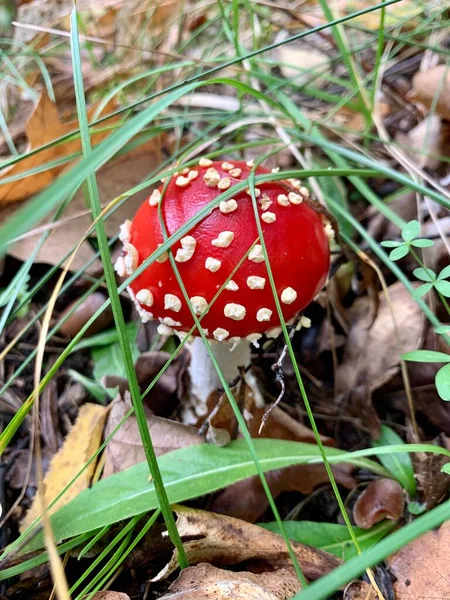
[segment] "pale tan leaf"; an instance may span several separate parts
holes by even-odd
[[[430,600],[440,600],[450,598],[450,522],[446,522],[437,530],[432,530],[409,544],[387,559],[390,569],[396,579],[394,585],[396,600],[413,600],[417,599]]]
[[[402,29],[410,30],[417,26],[419,22],[418,19],[421,14],[422,10],[421,6],[412,0],[402,0],[402,2],[386,7],[385,22],[385,27],[392,27],[396,26],[399,30]],[[380,11],[373,11],[352,19],[354,22],[371,30],[378,31],[380,26],[381,18]],[[374,4],[369,0],[339,0],[339,6],[342,12],[349,14],[365,9],[370,8]]]
[[[328,56],[324,53],[320,51],[305,45],[294,45],[290,44],[281,46],[277,52],[277,59],[281,63],[280,68],[282,73],[285,78],[293,80],[298,85],[304,85],[311,81],[315,87],[326,84],[326,78],[322,76],[330,73],[330,65]]]
[[[81,407],[76,421],[57,454],[52,458],[49,469],[43,480],[43,485],[45,492],[45,506],[47,507],[72,480],[78,473],[99,447],[108,408],[88,402]],[[94,460],[49,511],[50,515],[67,503],[90,485],[95,466]],[[32,505],[21,524],[21,531],[25,530],[34,520],[42,514],[41,494],[39,492],[35,497]]]
[[[438,157],[450,155],[450,128],[448,123],[442,121],[440,117],[435,114],[429,114],[426,118],[421,121],[414,127],[406,133],[400,132],[397,134],[396,139],[408,155],[412,157],[419,166],[433,171],[439,167],[441,161]]]
[[[249,560],[263,560],[269,562],[274,569],[291,565],[285,542],[281,536],[257,526],[238,519],[209,512],[178,506],[174,509],[178,516],[177,527],[181,538],[189,538],[193,541],[184,542],[184,547],[190,564],[197,564],[203,562],[207,562],[223,566],[236,564]],[[296,542],[291,543],[306,577],[314,580],[339,565],[339,559],[324,552]],[[178,568],[178,552],[174,551],[172,558],[166,566],[153,580],[157,581],[163,579]]]
[[[145,454],[135,415],[131,415],[121,427],[107,446],[103,476],[106,477],[116,472],[120,471],[145,460]],[[147,420],[155,451],[158,456],[170,451],[190,445],[202,443],[203,439],[195,428],[170,420],[154,416],[148,416]],[[111,434],[114,429],[123,418],[131,406],[128,393],[126,399],[116,401],[113,406],[109,415],[105,429],[105,437]]]
[[[203,600],[210,597],[216,600],[231,598],[239,598],[251,600],[287,600],[300,590],[301,586],[296,576],[293,568],[286,568],[255,574],[247,571],[237,572],[223,570],[206,563],[202,563],[197,566],[184,569],[176,580],[169,588],[170,592],[162,597],[163,600]]]
[[[130,598],[127,594],[120,592],[111,591],[107,590],[108,591],[102,591],[98,592],[92,596],[92,600],[130,600]]]
[[[416,73],[413,79],[413,87],[409,94],[409,99],[416,103],[420,103],[430,110],[432,106],[436,114],[446,119],[450,119],[450,72],[447,65],[443,64],[433,67],[426,71]]]
[[[351,325],[342,364],[338,367],[336,375],[336,388],[338,393],[347,392],[362,384],[371,392],[383,385],[398,371],[401,352],[411,351],[418,348],[422,338],[423,324],[423,317],[420,309],[402,283],[398,282],[388,288],[389,302],[384,293],[380,291],[380,301],[378,313],[372,325],[373,313],[371,309],[373,302],[368,296],[357,300],[349,311],[348,319]]]

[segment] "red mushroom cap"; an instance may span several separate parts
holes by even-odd
[[[245,337],[255,342],[264,332],[274,338],[280,324],[257,231],[249,189],[236,193],[231,200],[223,202],[172,247],[174,258],[194,309],[200,315],[253,243],[257,243],[201,321],[208,337],[220,340]],[[328,274],[330,257],[329,242],[331,227],[308,203],[301,201],[310,194],[297,180],[257,184],[256,193],[265,241],[277,291],[286,321],[307,306],[324,284]],[[126,222],[120,231],[125,253],[115,265],[120,275],[130,274],[163,243],[157,205],[162,201],[162,213],[169,236],[174,233],[201,209],[229,187],[248,178],[252,163],[232,162],[213,162],[203,158],[199,166],[172,177],[161,200],[164,185],[153,192],[149,199],[142,204],[132,222]],[[193,326],[193,320],[167,256],[163,255],[130,283],[129,290],[143,319],[158,318],[165,333],[186,332]],[[267,174],[268,170],[258,166],[255,174]]]

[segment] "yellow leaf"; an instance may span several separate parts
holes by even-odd
[[[50,467],[42,483],[45,493],[45,506],[47,507],[62,491],[78,473],[99,447],[108,408],[103,406],[91,403],[85,403],[80,409],[78,417],[72,429],[66,438],[63,445],[51,461]],[[53,513],[71,500],[89,486],[95,469],[95,460],[83,472],[67,491],[50,510],[49,514]],[[42,513],[41,493],[37,493],[30,508],[21,524],[21,532],[32,524]]]

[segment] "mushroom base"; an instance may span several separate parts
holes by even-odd
[[[217,372],[205,345],[200,337],[196,337],[193,342],[189,344],[191,355],[189,370],[191,382],[191,394],[196,397],[205,408],[205,414],[207,400],[211,393],[215,391],[222,386]],[[243,339],[232,351],[233,343],[225,341],[211,345],[211,349],[221,369],[225,379],[229,382],[233,381],[239,374],[239,367],[247,367],[250,363],[251,357],[250,344],[247,340]]]

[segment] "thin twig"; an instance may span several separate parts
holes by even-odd
[[[283,368],[283,363],[285,359],[288,349],[287,343],[285,344],[279,358],[277,362],[272,365],[271,367],[275,374],[275,379],[280,385],[281,390],[279,395],[275,401],[267,410],[262,417],[260,427],[257,433],[260,435],[270,416],[275,407],[279,404],[284,396],[285,392],[285,386]],[[292,326],[291,330],[289,332],[289,339],[292,340],[297,328],[296,326]],[[300,321],[302,315],[299,315],[298,322]]]

